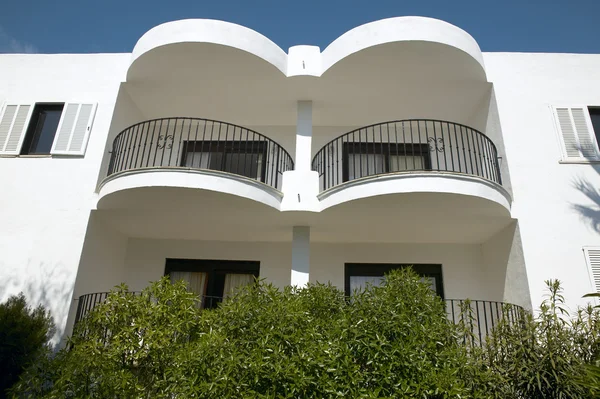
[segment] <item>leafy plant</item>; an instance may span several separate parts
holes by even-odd
[[[590,306],[579,310],[573,316],[567,311],[560,283],[555,280],[546,281],[549,293],[541,306],[537,316],[526,313],[515,321],[510,322],[505,319],[493,332],[489,338],[486,346],[478,355],[483,365],[487,365],[494,374],[500,377],[502,382],[497,386],[497,397],[532,398],[564,398],[574,399],[594,397],[594,390],[586,381],[586,364],[591,362],[600,347],[600,311]]]
[[[443,302],[410,270],[391,272],[381,287],[369,287],[348,299],[343,293],[330,285],[316,284],[300,289],[290,287],[280,290],[261,281],[241,291],[214,310],[199,310],[196,297],[187,292],[183,284],[171,285],[167,278],[154,283],[139,296],[130,295],[125,286],[119,287],[76,328],[70,346],[23,377],[15,391],[15,395],[54,398],[93,398],[116,397],[157,398],[383,398],[387,397],[454,398],[486,398],[494,377],[469,358],[457,328],[448,321]]]
[[[0,398],[6,397],[7,390],[18,381],[19,377],[26,367],[30,366],[49,351],[48,343],[54,332],[54,326],[50,314],[41,305],[34,309],[28,306],[24,295],[20,293],[19,295],[9,297],[5,303],[0,304]]]

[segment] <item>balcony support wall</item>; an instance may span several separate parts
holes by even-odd
[[[310,171],[311,167],[312,129],[313,131],[312,120],[312,101],[298,101],[297,106],[297,131],[296,136],[295,171]]]
[[[310,264],[310,227],[306,226],[294,226],[293,230],[292,253],[291,286],[304,287],[309,282]]]
[[[284,172],[283,177],[283,186],[282,190],[284,194],[281,207],[281,211],[303,211],[318,212],[320,209],[317,197],[318,191],[318,173],[312,170],[311,162],[312,156],[312,135],[313,131],[312,108],[312,101],[297,101],[297,114],[296,137],[295,167],[293,171]]]

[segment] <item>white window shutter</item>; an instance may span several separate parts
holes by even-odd
[[[600,159],[600,155],[587,107],[555,107],[554,110],[561,137],[564,160],[596,160]]]
[[[591,277],[593,281],[594,288],[596,292],[600,292],[600,247],[584,247],[583,251],[587,262]]]
[[[0,115],[0,155],[19,155],[21,148],[33,109],[33,104],[7,104]]]
[[[84,155],[91,130],[96,110],[96,104],[90,103],[66,103],[63,109],[61,119],[58,126],[51,153],[57,155]]]

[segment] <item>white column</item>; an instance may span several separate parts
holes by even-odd
[[[297,106],[297,126],[296,141],[295,164],[295,170],[300,171],[311,171],[311,156],[312,134],[312,101],[298,101]]]
[[[302,287],[306,286],[309,281],[310,261],[310,227],[306,226],[293,226],[292,254],[291,286],[295,286]]]

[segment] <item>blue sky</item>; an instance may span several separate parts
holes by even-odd
[[[48,0],[12,1],[5,0],[0,12],[0,52],[78,53],[83,52],[130,52],[141,35],[152,27],[164,22],[187,18],[208,18],[224,20],[247,26],[265,35],[287,51],[290,46],[300,44],[318,45],[323,49],[334,39],[349,29],[364,23],[393,16],[416,15],[439,18],[459,26],[475,37],[483,51],[518,51],[600,53],[600,0],[381,0],[359,1],[345,0],[298,1],[168,0],[119,0]]]

